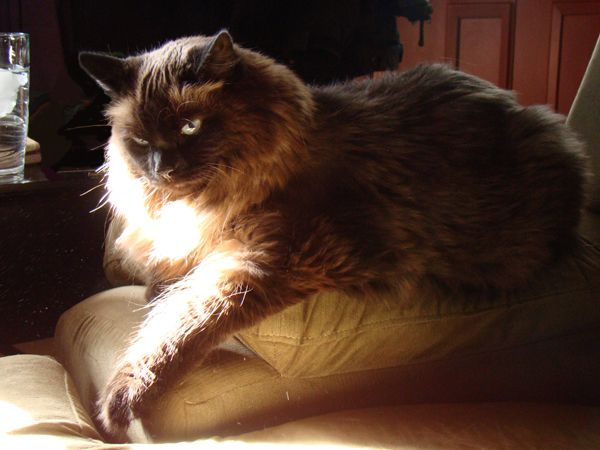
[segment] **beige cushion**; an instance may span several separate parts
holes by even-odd
[[[580,406],[499,403],[495,404],[472,404],[410,405],[349,411],[310,418],[241,436],[243,442],[260,443],[261,447],[270,444],[283,446],[291,442],[319,445],[335,445],[344,448],[429,449],[533,449],[585,449],[600,448],[600,409]]]
[[[312,377],[383,368],[434,360],[478,352],[509,348],[600,326],[600,251],[590,243],[583,242],[581,253],[550,268],[526,289],[511,294],[476,298],[445,296],[431,289],[424,289],[412,298],[399,301],[392,297],[369,298],[354,298],[332,293],[319,295],[283,311],[240,333],[239,338],[285,377]]]
[[[50,357],[33,355],[19,355],[0,358],[0,448],[10,449],[25,448],[61,449],[68,448],[90,448],[94,443],[100,444],[100,438],[86,411],[82,406],[70,378],[59,363]]]
[[[349,298],[335,294],[321,294],[269,318],[235,336],[232,349],[216,351],[210,360],[182,374],[148,414],[128,431],[131,438],[141,443],[149,439],[196,438],[210,434],[233,435],[303,417],[342,409],[399,403],[489,400],[535,400],[600,401],[600,388],[595,378],[600,377],[600,250],[592,244],[582,240],[581,252],[549,268],[525,290],[509,295],[479,298],[450,298],[426,287],[413,297]],[[122,287],[93,296],[65,313],[57,326],[56,338],[61,360],[74,377],[85,407],[92,408],[96,392],[106,383],[131,332],[143,317],[144,293],[143,287]],[[117,278],[124,282],[131,278],[118,255],[108,252],[112,266],[122,271]]]
[[[70,378],[61,366],[51,358],[34,355],[22,355],[0,358],[0,449],[120,449],[183,448],[208,450],[239,449],[319,448],[333,450],[348,448],[388,448],[392,449],[443,448],[582,448],[600,448],[600,408],[552,404],[518,404],[520,403],[415,405],[343,411],[305,419],[227,439],[209,439],[160,445],[152,444],[134,444],[126,446],[102,442],[82,407],[72,386]]]
[[[83,405],[92,414],[96,412],[95,404],[100,390],[108,381],[117,363],[120,353],[136,325],[143,319],[145,300],[143,287],[129,287],[100,293],[75,306],[62,315],[57,325],[55,336],[55,345],[57,357],[66,368],[75,381]],[[134,421],[127,434],[133,442],[144,442],[148,441],[144,430],[139,421]]]

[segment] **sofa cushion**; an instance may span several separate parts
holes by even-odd
[[[133,440],[201,437],[210,433],[232,435],[312,415],[347,408],[418,402],[534,400],[600,402],[600,321],[600,250],[593,244],[582,239],[580,251],[548,268],[524,290],[503,295],[454,296],[434,290],[433,286],[421,286],[417,292],[369,298],[354,298],[332,293],[318,295],[270,317],[233,337],[233,349],[215,351],[210,359],[183,372],[149,412],[129,430]],[[94,397],[106,382],[127,339],[144,315],[144,287],[124,287],[93,296],[62,315],[56,334],[61,360],[75,379],[85,405],[92,409]],[[110,238],[107,242],[108,267],[120,270],[118,281],[125,283],[141,270],[123,265],[118,253],[111,252]]]
[[[130,449],[149,450],[153,448],[218,450],[223,449],[237,449],[322,448],[326,449],[359,448],[381,448],[398,449],[421,448],[496,448],[500,443],[507,448],[600,448],[600,408],[573,405],[505,403],[408,405],[343,411],[312,417],[226,439],[205,439],[192,442],[174,442],[161,446],[150,444],[109,444],[101,441],[79,401],[65,370],[54,359],[35,355],[20,355],[0,359],[0,449]]]
[[[262,359],[234,348],[217,350],[203,364],[195,364],[175,378],[162,396],[154,400],[141,420],[136,420],[127,434],[133,442],[192,440],[212,436],[234,436],[316,415],[349,409],[420,403],[532,401],[586,403],[600,404],[600,390],[597,381],[600,376],[600,328],[509,349],[471,354],[466,356],[389,368],[310,378],[283,377]],[[129,333],[127,324],[138,308],[136,298],[143,299],[143,288],[118,288],[90,298],[68,311],[57,326],[56,343],[63,363],[75,382],[83,403],[91,412],[97,394],[107,381]]]
[[[501,295],[461,296],[440,292],[431,286],[423,286],[409,296],[400,294],[366,298],[357,298],[334,293],[320,294],[268,318],[239,334],[241,340],[282,375],[290,377],[313,377],[405,365],[474,353],[509,348],[600,326],[600,250],[592,244],[582,240],[581,251],[549,268],[541,274],[525,289]]]
[[[569,405],[502,403],[483,404],[452,404],[410,405],[354,410],[314,417],[243,435],[240,439],[245,443],[255,443],[269,449],[269,445],[285,447],[293,442],[339,450],[352,448],[403,449],[492,449],[496,448],[529,449],[585,449],[600,448],[600,408]]]
[[[70,377],[56,360],[47,356],[31,355],[17,355],[0,358],[0,448],[42,448],[46,449],[87,448],[101,444],[100,437],[86,411],[82,406]]]

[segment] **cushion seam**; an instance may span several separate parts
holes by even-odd
[[[372,370],[382,370],[419,365],[421,364],[436,363],[446,361],[459,361],[463,359],[481,355],[490,354],[521,349],[554,340],[560,340],[569,337],[588,334],[591,331],[596,331],[596,337],[600,336],[598,332],[598,325],[571,332],[560,334],[525,342],[510,346],[502,346],[494,347],[484,350],[467,351],[463,353],[457,352],[447,356],[425,360],[408,362],[402,364],[369,369],[358,369],[345,372],[334,372],[326,375],[306,376],[287,376],[280,374],[282,378],[314,379],[324,377],[371,371]]]
[[[300,340],[305,341],[315,340],[329,337],[334,338],[341,334],[348,335],[352,333],[361,332],[365,331],[374,326],[385,326],[390,327],[404,324],[409,325],[421,325],[431,323],[448,318],[457,318],[461,316],[466,318],[480,314],[488,313],[496,309],[501,310],[508,311],[515,308],[541,301],[545,297],[536,297],[538,298],[521,302],[509,304],[503,308],[491,308],[483,309],[467,313],[453,313],[442,315],[431,315],[415,316],[407,320],[404,318],[396,318],[376,321],[352,328],[348,328],[328,333],[320,334],[317,336],[302,336],[302,337],[279,334],[266,334],[258,332],[246,331],[241,333],[247,335],[257,338],[271,338],[275,337],[287,339],[294,341]],[[573,293],[591,290],[587,289],[580,289],[582,290],[564,292],[556,295],[563,295],[566,293]],[[298,345],[303,345],[300,341]],[[294,345],[292,342],[287,344]]]
[[[285,378],[277,370],[276,373],[268,377],[266,377],[258,381],[254,381],[246,384],[241,385],[237,385],[232,388],[228,390],[221,391],[221,392],[204,400],[194,401],[182,399],[186,405],[200,405],[208,402],[220,397],[225,394],[229,394],[248,387],[261,384],[267,381],[270,381],[276,379],[280,379]],[[261,357],[261,361],[264,362],[264,361]]]
[[[65,371],[63,375],[63,383],[67,396],[71,410],[76,419],[80,434],[83,435],[83,425],[79,414],[76,409],[70,394],[68,382],[68,373]]]

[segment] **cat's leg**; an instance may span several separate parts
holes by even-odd
[[[272,294],[278,292],[272,275],[263,268],[270,265],[266,253],[246,250],[228,244],[225,249],[212,253],[182,279],[166,288],[152,304],[147,315],[126,351],[116,371],[101,394],[98,402],[100,422],[108,433],[115,436],[126,430],[135,412],[143,407],[142,403],[155,394],[157,389],[157,380],[163,382],[166,374],[177,362],[182,345],[194,347],[194,359],[202,359],[217,344],[233,333],[280,309],[293,301],[293,296],[284,296]],[[268,297],[264,295],[266,285],[273,290]]]
[[[114,435],[125,430],[136,412],[143,410],[143,403],[157,393],[157,382],[163,383],[180,358],[180,350],[185,346],[195,360],[201,360],[219,343],[231,334],[256,323],[263,318],[299,301],[314,292],[347,287],[359,287],[382,277],[382,266],[375,266],[368,261],[364,262],[356,245],[337,236],[331,226],[325,222],[311,230],[308,237],[293,245],[274,233],[281,228],[278,223],[263,221],[263,227],[238,227],[239,240],[225,242],[182,279],[167,286],[151,306],[148,314],[127,350],[118,369],[102,393],[99,402],[99,418],[105,429]]]

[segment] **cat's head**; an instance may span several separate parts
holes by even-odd
[[[312,103],[308,89],[291,71],[264,56],[237,46],[225,30],[212,37],[196,36],[172,41],[155,50],[126,58],[119,58],[105,54],[84,52],[80,54],[80,65],[113,98],[107,112],[112,127],[111,142],[135,175],[147,179],[150,184],[175,190],[203,188],[218,178],[221,185],[240,189],[231,181],[255,176],[254,185],[267,185],[266,177],[282,178],[278,170],[289,171],[295,149],[302,141],[303,129],[311,119]]]

